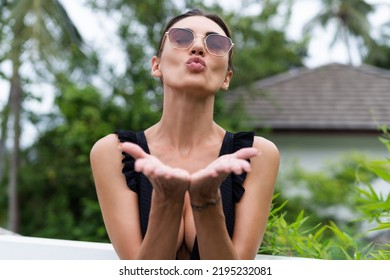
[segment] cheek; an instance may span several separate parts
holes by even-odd
[[[219,64],[210,65],[210,70],[211,68],[212,72],[219,76],[221,80],[224,81],[226,76],[228,73],[228,67],[227,63],[217,63]]]
[[[215,70],[218,71],[222,71],[226,73],[228,70],[228,58],[227,56],[225,57],[214,57],[214,59],[210,61],[210,65],[212,65]]]
[[[172,73],[172,71],[179,70],[180,70],[180,66],[183,65],[183,59],[180,59],[180,56],[171,54],[171,53],[166,52],[168,53],[162,55],[160,60],[159,71],[160,69],[162,75],[169,73]]]

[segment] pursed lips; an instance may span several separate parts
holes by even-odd
[[[196,72],[200,72],[204,70],[206,68],[206,64],[204,60],[199,57],[190,57],[192,58],[188,59],[186,64],[188,68],[192,71]]]

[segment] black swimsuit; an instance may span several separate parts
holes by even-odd
[[[142,236],[145,236],[147,229],[151,204],[152,190],[152,186],[146,176],[141,173],[134,171],[134,158],[123,152],[124,158],[122,161],[124,167],[122,171],[125,176],[128,187],[139,195],[139,212],[141,224],[141,228]],[[242,185],[246,176],[246,172],[240,175],[236,175],[232,173],[224,180],[220,187],[221,194],[226,226],[231,239],[234,231],[235,210],[235,205],[241,198],[245,191]],[[253,146],[254,132],[242,132],[236,133],[226,132],[221,148],[219,156],[233,153],[242,148]],[[131,142],[140,146],[146,153],[150,153],[146,139],[143,131],[137,132],[118,130],[115,132],[121,142]],[[197,244],[197,240],[195,237],[195,241],[191,255],[191,259],[200,259]]]

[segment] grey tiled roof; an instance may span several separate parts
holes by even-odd
[[[385,70],[366,65],[357,67],[349,65],[331,64],[313,69],[301,68],[253,83],[249,88],[241,88],[227,94],[226,101],[228,106],[234,106],[235,102],[242,102],[248,116],[249,125],[256,128],[262,128],[266,127],[275,129],[304,130],[322,129],[327,130],[377,130],[378,124],[390,125],[390,71]]]

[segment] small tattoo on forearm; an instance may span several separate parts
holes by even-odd
[[[216,199],[212,202],[207,202],[201,205],[198,205],[191,203],[191,208],[194,210],[192,211],[196,211],[200,212],[209,208],[209,207],[216,206],[220,203],[221,199],[220,197]]]

